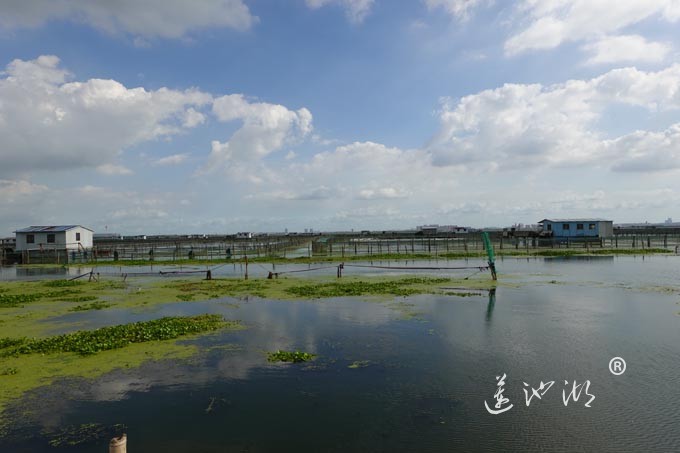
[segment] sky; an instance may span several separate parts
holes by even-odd
[[[80,224],[101,232],[132,234],[260,232],[404,229],[426,224],[453,224],[476,227],[532,224],[549,217],[604,217],[618,223],[680,219],[680,0],[204,0],[198,3],[181,0],[5,0],[0,3],[0,238],[28,225]]]

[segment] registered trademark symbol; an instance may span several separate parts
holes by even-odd
[[[625,360],[620,357],[615,357],[610,360],[609,365],[609,369],[612,374],[617,375],[621,375],[625,372],[626,368],[626,364]]]

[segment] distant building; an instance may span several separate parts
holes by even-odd
[[[251,232],[239,232],[236,234],[236,238],[245,239],[249,239],[253,238],[253,233]]]
[[[442,225],[434,224],[432,225],[423,225],[417,227],[417,232],[424,235],[448,234],[453,233],[460,234],[464,234],[469,233],[470,229],[469,227],[463,227],[455,225]]]
[[[584,218],[580,219],[544,219],[538,222],[541,226],[541,235],[557,238],[607,238],[613,236],[613,221],[597,218]]]
[[[110,241],[123,240],[124,238],[121,234],[115,233],[94,233],[93,236],[94,241]]]
[[[15,250],[19,252],[37,250],[67,250],[80,251],[92,249],[93,243],[93,231],[79,225],[65,225],[61,226],[33,226],[15,231],[16,237],[16,246]]]

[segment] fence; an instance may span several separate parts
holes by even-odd
[[[170,262],[190,259],[203,261],[250,258],[265,258],[280,257],[285,258],[308,257],[312,258],[391,257],[421,255],[440,257],[483,254],[484,246],[479,232],[447,236],[428,236],[404,235],[400,236],[372,235],[335,235],[308,237],[286,236],[236,239],[163,241],[153,240],[122,240],[98,241],[91,250],[70,251],[49,249],[15,253],[21,256],[22,264],[35,264],[52,263],[60,264],[117,261],[152,261]],[[633,250],[664,249],[677,252],[680,248],[680,233],[632,234],[616,234],[610,238],[572,238],[508,237],[496,232],[490,236],[492,245],[498,253],[535,253],[545,249],[590,250],[606,249]]]
[[[312,255],[318,257],[340,257],[390,255],[424,255],[439,256],[467,254],[478,254],[484,252],[484,246],[480,234],[470,233],[464,236],[454,237],[419,237],[399,238],[353,237],[326,238],[312,242]],[[618,234],[610,238],[568,238],[512,237],[504,237],[499,234],[491,237],[491,243],[496,251],[529,253],[549,249],[570,249],[580,250],[614,249],[628,250],[664,249],[677,252],[680,247],[680,234]]]
[[[241,259],[245,257],[284,257],[307,256],[310,238],[290,237],[265,237],[261,238],[238,239],[214,241],[187,240],[179,241],[159,241],[149,240],[97,242],[92,252],[92,259],[99,261],[115,260],[119,261],[134,260],[175,261],[188,259],[201,260],[208,260]]]

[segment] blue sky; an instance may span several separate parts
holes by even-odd
[[[11,0],[0,5],[0,164],[0,237],[29,224],[79,223],[96,229],[126,233],[228,233],[237,231],[328,230],[406,228],[428,223],[486,226],[532,223],[549,216],[606,217],[618,222],[661,221],[679,214],[680,120],[679,1],[554,0],[505,2],[486,0],[287,0],[206,0],[200,4],[178,0],[100,2]]]

